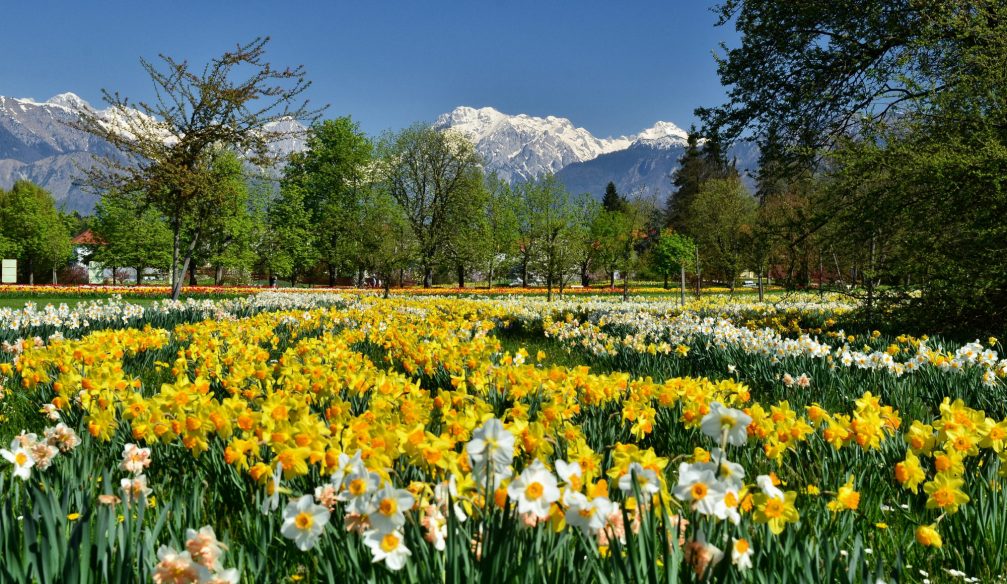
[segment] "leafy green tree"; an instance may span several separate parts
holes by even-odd
[[[293,186],[281,190],[280,196],[269,205],[267,212],[269,229],[259,244],[260,269],[269,274],[271,284],[275,277],[284,277],[290,280],[291,286],[296,285],[297,279],[318,261],[318,254],[314,239],[316,231],[309,212],[304,203],[304,194],[303,189]]]
[[[515,254],[519,237],[518,226],[518,200],[510,185],[492,173],[486,180],[487,198],[485,208],[485,239],[487,250],[485,261],[487,287],[491,288],[495,277],[500,271],[506,269]]]
[[[358,238],[364,203],[371,181],[369,174],[374,152],[373,143],[349,117],[326,120],[309,129],[306,151],[294,154],[283,172],[282,188],[300,187],[304,194],[304,202],[316,229],[315,240],[320,258],[327,266],[330,286],[334,284],[336,276],[342,271],[356,272],[359,268]]]
[[[449,246],[456,250],[463,247],[465,239],[480,231],[467,228],[481,216],[482,212],[474,214],[469,199],[477,197],[484,188],[480,159],[472,145],[459,134],[452,132],[440,132],[424,124],[419,124],[383,138],[380,147],[381,176],[386,190],[405,212],[418,246],[418,259],[423,276],[423,287],[431,286],[434,269],[453,253]]]
[[[391,196],[380,190],[373,190],[371,195],[362,201],[360,231],[361,235],[360,246],[361,253],[360,258],[363,269],[374,273],[381,282],[385,298],[388,297],[392,280],[414,261],[417,250],[417,243],[408,220],[404,212]]]
[[[0,190],[0,232],[4,233],[0,247],[6,247],[6,254],[15,255],[20,261],[30,284],[34,283],[36,272],[42,269],[54,269],[68,260],[72,252],[69,233],[50,193],[27,180],[18,180],[9,191]]]
[[[700,254],[705,264],[712,267],[730,286],[733,294],[737,277],[745,267],[753,229],[756,218],[757,203],[737,178],[706,180],[691,208],[693,230]]]
[[[680,275],[680,296],[684,305],[685,283],[685,273],[691,268],[695,254],[695,244],[690,238],[667,227],[661,233],[651,250],[651,261],[656,272],[664,278],[664,288],[669,289],[669,277],[676,274]]]
[[[648,223],[656,208],[655,202],[645,198],[638,198],[626,204],[623,211],[614,214],[614,226],[615,230],[613,242],[615,253],[615,267],[621,273],[623,281],[623,300],[629,300],[629,281],[642,267],[646,249],[648,244],[647,240],[650,236]]]
[[[112,123],[96,111],[85,111],[75,126],[111,144],[118,152],[116,156],[99,157],[86,171],[86,182],[97,191],[113,190],[138,196],[145,207],[151,206],[165,217],[172,232],[172,298],[179,298],[183,278],[222,201],[212,163],[216,152],[226,148],[241,153],[251,163],[267,167],[279,161],[275,150],[269,147],[277,141],[301,133],[291,120],[311,121],[318,116],[299,97],[309,86],[303,68],[275,68],[264,59],[268,38],[258,38],[212,59],[204,68],[162,55],[160,67],[146,60],[140,61],[155,86],[156,101],[134,103],[116,93],[103,92],[104,100],[115,114]]]
[[[168,268],[171,260],[171,234],[165,221],[154,209],[139,207],[136,197],[124,196],[114,192],[105,192],[96,207],[93,222],[93,232],[104,244],[93,246],[93,259],[102,265],[112,268],[113,272],[120,267],[134,267],[137,273],[137,284],[141,283],[144,269],[149,267]]]
[[[542,178],[525,183],[519,187],[523,206],[528,218],[529,230],[529,245],[533,252],[531,262],[535,270],[544,277],[547,290],[547,300],[552,301],[553,287],[559,287],[561,293],[571,271],[576,267],[578,256],[576,251],[586,235],[586,227],[577,220],[577,213],[566,188],[551,174]]]
[[[214,282],[217,286],[222,283],[225,268],[248,273],[255,261],[253,238],[257,230],[254,222],[256,218],[255,208],[263,193],[257,193],[254,200],[249,187],[249,181],[242,162],[233,152],[222,150],[214,154],[211,164],[215,187],[217,209],[206,221],[205,233],[190,265],[190,275],[194,275],[196,266],[209,265],[214,267]]]

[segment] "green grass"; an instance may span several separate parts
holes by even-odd
[[[111,297],[111,295],[97,295],[85,297],[68,295],[53,295],[51,296],[6,296],[0,297],[0,308],[6,307],[13,308],[22,308],[29,302],[33,303],[40,308],[50,304],[57,306],[64,303],[71,307],[79,303],[88,302],[94,300],[105,300]],[[123,299],[130,303],[144,306],[148,306],[158,299],[144,297],[136,298],[130,297]]]

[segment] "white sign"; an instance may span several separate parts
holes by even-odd
[[[0,283],[5,284],[16,284],[17,280],[17,260],[13,259],[3,259],[0,263]]]

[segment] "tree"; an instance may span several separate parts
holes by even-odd
[[[1003,261],[1007,247],[1000,218],[1007,210],[1007,195],[995,169],[1004,165],[1007,98],[1002,90],[1007,82],[1007,5],[1001,2],[970,1],[837,3],[829,2],[781,3],[764,0],[731,0],[720,4],[721,23],[732,21],[741,34],[741,46],[730,49],[719,63],[720,80],[730,88],[728,104],[698,111],[705,127],[718,129],[729,141],[747,133],[767,143],[771,133],[784,159],[797,160],[797,173],[813,169],[824,196],[811,198],[807,219],[790,248],[802,247],[817,255],[820,274],[827,245],[836,268],[865,289],[865,312],[870,322],[878,314],[876,301],[884,283],[885,302],[912,325],[932,330],[993,330],[1007,323],[1007,279]]]
[[[372,182],[368,176],[373,158],[374,147],[371,141],[348,116],[326,121],[309,128],[305,152],[295,153],[285,168],[281,188],[291,188],[295,186],[303,190],[305,206],[316,229],[315,240],[319,255],[328,268],[329,284],[333,285],[338,272],[347,270],[354,272],[360,268],[356,238],[360,235],[359,231],[366,189],[370,188]]]
[[[86,182],[97,191],[112,189],[139,197],[144,206],[151,206],[166,218],[172,233],[172,297],[177,299],[182,288],[182,274],[186,272],[219,204],[212,162],[215,153],[226,148],[240,153],[251,163],[267,167],[279,161],[273,143],[300,133],[291,120],[313,121],[318,112],[309,110],[306,100],[298,104],[299,97],[309,86],[303,68],[275,68],[264,59],[268,37],[256,39],[212,59],[206,67],[197,70],[187,63],[161,54],[161,67],[142,58],[140,62],[154,84],[156,101],[132,103],[117,93],[102,92],[112,114],[86,110],[74,125],[117,148],[119,156],[98,157],[86,174]],[[190,239],[183,249],[182,238],[187,232]]]
[[[112,268],[113,272],[119,267],[134,267],[137,273],[137,284],[141,283],[144,269],[150,267],[165,268],[171,264],[171,234],[164,219],[152,208],[143,209],[138,206],[136,197],[123,196],[113,191],[104,193],[95,209],[93,231],[103,243],[94,247],[93,259],[101,264]]]
[[[738,178],[711,179],[704,183],[691,209],[695,238],[705,265],[710,266],[729,282],[733,293],[737,277],[745,267],[747,250],[750,244],[757,206],[755,200],[746,190]]]
[[[618,194],[614,182],[608,182],[602,201],[602,205],[605,210],[611,212],[616,212],[624,210],[627,203],[625,198]]]
[[[680,292],[681,302],[684,306],[685,284],[685,273],[692,266],[695,253],[695,244],[690,238],[667,227],[661,233],[651,250],[651,259],[654,267],[658,274],[664,277],[664,288],[669,289],[668,279],[677,272],[680,276],[681,287]]]
[[[360,243],[360,260],[364,269],[372,271],[381,282],[385,299],[389,296],[391,282],[396,273],[409,266],[415,257],[417,246],[409,222],[403,210],[389,194],[379,190],[373,190],[370,197],[362,201],[360,232],[362,236]]]
[[[699,135],[694,125],[689,131],[686,148],[679,160],[679,165],[672,175],[672,181],[676,191],[669,195],[666,207],[666,223],[678,231],[685,231],[689,210],[705,177],[705,165],[699,145]]]
[[[383,138],[380,147],[381,174],[386,190],[404,211],[418,245],[418,259],[423,275],[423,287],[431,286],[434,268],[440,264],[449,245],[453,243],[458,247],[458,238],[464,238],[470,233],[461,227],[468,224],[477,216],[472,215],[468,199],[476,197],[482,188],[481,162],[471,143],[455,132],[440,132],[422,123]]]
[[[282,189],[279,198],[272,202],[268,208],[267,213],[270,228],[260,245],[259,255],[263,262],[261,266],[270,276],[271,284],[275,276],[285,276],[290,280],[291,286],[296,285],[297,278],[318,261],[318,252],[314,242],[315,230],[311,222],[311,216],[304,203],[303,190],[297,187]]]
[[[509,184],[492,173],[486,180],[487,200],[485,207],[485,237],[487,252],[485,257],[486,267],[487,287],[492,289],[494,278],[499,270],[505,269],[515,251],[518,239],[518,226],[517,199]]]
[[[561,293],[571,270],[576,266],[578,245],[585,236],[585,227],[577,221],[577,215],[567,190],[552,174],[519,186],[524,211],[527,215],[529,249],[534,250],[530,257],[532,265],[544,276],[547,289],[547,301],[552,301],[553,286],[558,286]]]
[[[642,264],[647,241],[650,235],[648,222],[653,215],[657,204],[653,201],[645,198],[637,198],[625,206],[623,211],[615,214],[614,222],[615,232],[614,242],[615,252],[615,267],[621,272],[623,280],[623,301],[629,300],[629,282],[632,275],[638,271]]]
[[[10,191],[0,190],[0,232],[4,233],[0,248],[6,248],[5,252],[20,259],[30,284],[34,283],[36,271],[43,268],[54,268],[68,259],[72,252],[70,237],[62,218],[56,209],[53,197],[41,187],[25,180],[17,180]]]

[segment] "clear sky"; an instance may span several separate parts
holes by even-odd
[[[459,105],[492,106],[506,113],[566,117],[600,137],[635,133],[661,119],[688,128],[696,106],[719,103],[725,96],[717,78],[713,54],[722,40],[734,45],[737,38],[731,26],[715,28],[711,1],[701,0],[507,0],[442,0],[325,2],[208,0],[116,1],[33,0],[0,4],[0,95],[43,99],[68,90],[99,106],[101,88],[117,90],[134,100],[151,97],[151,84],[139,64],[139,57],[155,58],[160,52],[198,64],[260,34],[272,37],[267,56],[274,65],[304,65],[313,84],[308,95],[312,102],[331,104],[326,117],[351,114],[369,134],[419,121],[429,121]]]

